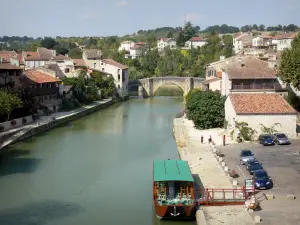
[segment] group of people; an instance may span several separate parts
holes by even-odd
[[[227,136],[223,135],[223,144],[225,147],[226,143],[226,137]],[[208,139],[208,143],[212,143],[212,139],[211,134]],[[203,135],[201,135],[201,144],[203,144],[203,139],[204,139]]]

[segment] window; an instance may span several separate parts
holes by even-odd
[[[96,68],[96,63],[94,63],[94,68]]]
[[[118,81],[120,81],[120,74],[118,74]]]
[[[101,61],[101,65],[103,65],[103,61]]]
[[[102,71],[104,71],[104,68],[102,68]]]
[[[70,69],[69,68],[65,68],[65,73],[69,73],[70,71]]]

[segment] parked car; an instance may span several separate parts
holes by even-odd
[[[265,146],[268,145],[274,145],[275,143],[274,144],[274,139],[272,135],[266,134],[262,134],[260,135],[259,136],[259,143]]]
[[[274,134],[274,142],[278,145],[291,144],[291,143],[288,138],[284,133],[276,133],[278,134]]]
[[[250,173],[252,175],[255,171],[259,170],[263,170],[264,169],[262,165],[258,162],[256,162],[251,164],[250,164],[247,169],[249,171],[249,175]]]
[[[259,161],[255,159],[250,159],[252,160],[248,160],[245,164],[247,171],[248,169],[248,167],[255,163],[259,163]]]
[[[255,188],[258,189],[269,189],[273,187],[273,182],[271,178],[270,178],[268,174],[265,170],[261,169],[262,170],[257,170],[253,173],[253,177],[255,181]]]
[[[255,159],[254,154],[250,151],[252,150],[246,149],[242,150],[241,149],[240,158],[240,162],[242,165],[246,165],[244,164],[249,160],[251,160]]]

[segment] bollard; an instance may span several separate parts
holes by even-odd
[[[255,216],[255,223],[260,223],[261,221],[261,220],[260,216]]]
[[[238,185],[238,181],[237,180],[233,180],[233,186],[237,186]]]
[[[225,162],[221,162],[221,166],[224,167],[226,166],[226,163]]]
[[[265,196],[267,200],[271,200],[275,198],[276,197],[272,194],[265,194]]]
[[[227,173],[229,169],[226,165],[224,168],[225,173],[226,171]]]
[[[286,197],[286,199],[294,199],[292,200],[296,199],[296,196],[291,194],[288,194]]]

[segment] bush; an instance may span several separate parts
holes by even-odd
[[[224,127],[225,117],[225,111],[224,107],[225,99],[219,92],[207,91],[203,91],[200,89],[192,89],[186,97],[186,101],[187,117],[193,121],[197,129],[206,129]]]
[[[26,118],[22,118],[22,122],[23,124],[27,123],[27,119]]]
[[[16,124],[16,120],[12,120],[11,123],[11,125],[15,126]]]

